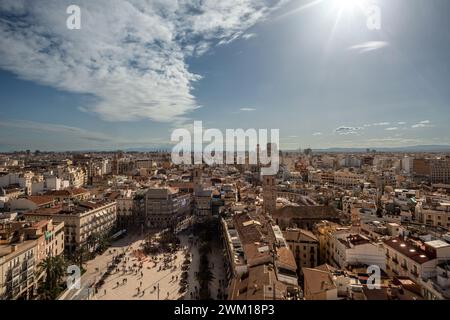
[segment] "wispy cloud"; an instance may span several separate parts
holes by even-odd
[[[401,122],[397,122],[398,125],[406,125],[406,122],[402,121]]]
[[[387,131],[393,131],[398,130],[398,127],[390,127],[385,129]]]
[[[248,34],[244,34],[243,33],[242,38],[246,40],[256,37],[256,34],[254,33],[246,33]]]
[[[430,127],[434,127],[429,120],[423,120],[425,121],[420,121],[420,122],[415,124],[410,127],[412,128],[421,128]]]
[[[245,112],[251,112],[256,111],[256,108],[252,108],[244,107],[246,108],[241,108],[238,110]]]
[[[388,46],[389,44],[388,42],[382,41],[368,41],[370,42],[365,42],[360,44],[354,45],[348,48],[349,50],[353,50],[358,52],[359,53],[364,53],[382,49]]]
[[[386,126],[390,125],[390,122],[381,122],[377,123],[367,124],[362,125],[365,127],[380,126]]]
[[[358,131],[362,130],[364,128],[358,127],[350,127],[342,126],[335,129],[334,132],[340,135],[358,134]]]
[[[319,136],[322,135],[322,132],[316,132],[311,135],[315,136]]]
[[[85,140],[99,142],[112,142],[113,138],[109,135],[76,127],[64,125],[48,123],[44,123],[32,121],[18,120],[8,120],[6,121],[0,121],[0,127],[9,128],[16,128],[25,130],[29,130],[48,133],[69,135],[70,137]]]
[[[67,30],[65,9],[70,3],[66,1],[51,1],[1,0],[0,5],[0,68],[10,71],[22,78],[67,91],[91,95],[96,98],[94,103],[82,106],[82,110],[92,112],[109,121],[129,121],[141,119],[149,119],[160,122],[183,121],[188,113],[196,109],[198,105],[192,91],[201,76],[190,71],[186,62],[189,57],[202,55],[218,42],[228,43],[244,35],[245,31],[263,19],[284,0],[268,2],[264,0],[193,1],[137,0],[110,1],[104,0],[91,1],[85,0],[75,1],[82,9],[81,30]]]

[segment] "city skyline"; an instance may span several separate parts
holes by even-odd
[[[450,53],[449,2],[436,0],[426,5],[418,1],[358,1],[364,5],[375,4],[381,8],[381,30],[370,30],[366,25],[366,16],[349,0],[299,1],[250,1],[229,1],[220,5],[214,2],[123,1],[118,3],[75,1],[46,2],[4,1],[0,4],[0,100],[0,152],[31,149],[59,151],[160,148],[169,146],[171,131],[201,119],[208,128],[280,128],[280,148],[286,150],[310,147],[320,149],[340,147],[361,148],[396,147],[423,145],[450,145],[447,83],[450,78],[448,59]],[[75,3],[81,7],[81,30],[66,29],[66,7]]]

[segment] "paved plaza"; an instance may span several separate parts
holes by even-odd
[[[62,299],[127,300],[159,300],[167,299],[171,300],[184,299],[189,300],[197,298],[196,289],[198,285],[195,274],[198,270],[200,256],[198,252],[196,237],[190,237],[186,234],[179,234],[180,249],[174,253],[151,255],[146,255],[142,252],[143,236],[128,236],[115,242],[105,253],[86,263],[86,271],[82,277],[80,290],[72,290],[63,295]],[[222,256],[222,250],[217,243],[212,243],[212,251],[209,255],[212,270],[214,275],[214,279],[210,286],[212,299],[217,299],[219,291],[224,292],[224,287],[219,284],[219,280],[224,280],[224,274]],[[181,266],[185,258],[185,252],[191,253],[191,263],[188,272],[188,287],[186,292],[180,293]],[[122,254],[124,255],[111,271],[109,275],[104,276],[113,259]],[[99,282],[103,275],[104,283],[94,291],[94,284]]]

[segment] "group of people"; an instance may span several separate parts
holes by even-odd
[[[110,267],[114,266],[111,273],[120,274],[119,279],[116,283],[116,286],[112,289],[116,289],[127,284],[128,280],[127,275],[138,276],[139,286],[136,286],[136,292],[135,296],[144,296],[146,292],[155,293],[157,290],[159,298],[159,285],[152,286],[153,290],[144,287],[143,276],[144,278],[144,268],[150,269],[157,268],[156,271],[166,270],[170,268],[174,271],[179,267],[176,263],[177,254],[170,253],[166,253],[162,256],[149,256],[144,259],[139,249],[139,243],[138,247],[132,245],[123,250],[123,254],[117,255],[115,253],[117,249],[109,250],[109,254],[113,255]],[[179,279],[179,275],[171,275],[171,283],[177,282]],[[168,299],[171,293],[167,290],[165,298]],[[104,295],[108,294],[105,288],[103,291]]]

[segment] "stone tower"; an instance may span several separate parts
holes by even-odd
[[[275,211],[276,207],[276,202],[275,181],[275,176],[273,175],[264,175],[263,177],[262,175],[263,183],[263,212],[271,214]]]
[[[351,225],[352,225],[351,230],[352,232],[359,233],[361,232],[361,216],[359,210],[359,208],[352,208],[350,209]]]
[[[193,180],[194,190],[197,189],[202,186],[203,181],[202,178],[203,171],[201,166],[195,166],[195,168],[193,170]]]

